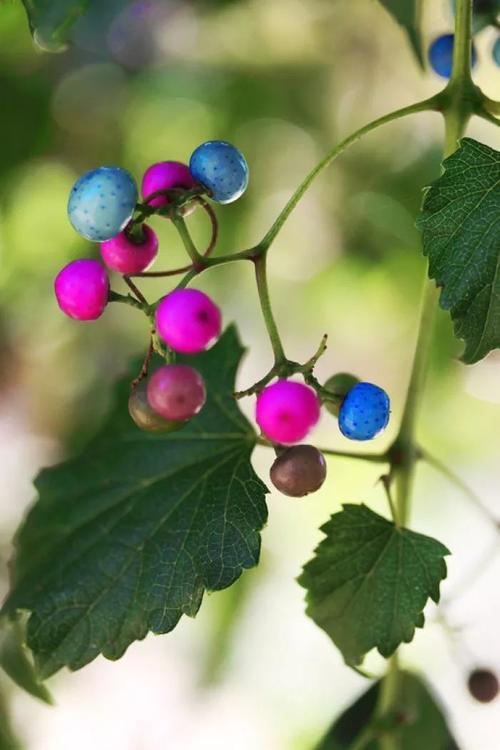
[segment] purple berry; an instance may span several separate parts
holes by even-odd
[[[320,402],[314,391],[305,384],[287,380],[279,380],[266,388],[257,396],[256,411],[256,420],[263,433],[272,441],[282,444],[292,444],[301,441],[317,423],[320,416]]]
[[[365,382],[359,382],[350,389],[342,402],[339,413],[339,427],[343,435],[349,439],[363,441],[373,439],[385,429],[389,421],[390,413],[390,399],[386,392],[378,386]]]
[[[144,431],[155,433],[167,433],[177,429],[183,424],[180,422],[175,422],[164,419],[160,414],[153,410],[147,398],[147,383],[143,380],[131,392],[128,403],[128,407],[130,415],[137,426]]]
[[[106,271],[98,261],[93,259],[80,259],[71,262],[58,273],[54,285],[57,301],[62,311],[72,318],[83,321],[94,320],[100,317],[103,312],[108,300],[109,288],[109,283]]]
[[[147,387],[147,396],[149,403],[155,412],[165,419],[176,422],[184,422],[195,416],[202,408],[206,399],[206,393],[203,379],[197,371],[189,366],[180,364],[162,366],[150,377]]]
[[[162,339],[175,351],[187,354],[193,354],[206,350],[219,337],[221,329],[221,314],[219,309],[205,293],[195,289],[178,289],[165,296],[160,302],[156,311],[156,328]]]
[[[144,272],[153,262],[158,252],[158,240],[154,231],[148,226],[143,223],[143,241],[137,241],[125,230],[100,245],[102,258],[107,266],[112,270],[122,274],[132,274]]]
[[[193,188],[197,185],[187,165],[176,161],[165,161],[151,165],[145,172],[142,182],[142,193],[145,200],[154,193],[161,190],[167,190],[173,188],[182,188],[188,190]],[[166,205],[170,202],[166,196],[158,196],[147,202],[150,205],[156,207]]]
[[[280,492],[291,497],[302,497],[319,489],[325,481],[327,470],[326,464],[323,454],[315,447],[311,445],[297,445],[288,448],[278,455],[273,464],[270,471],[270,477],[273,484]]]

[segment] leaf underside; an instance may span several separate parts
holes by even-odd
[[[429,275],[441,289],[440,306],[451,314],[456,336],[466,342],[462,360],[468,364],[476,363],[500,345],[500,152],[469,138],[463,138],[457,151],[443,162],[444,173],[426,192],[421,215],[417,224],[422,233],[424,254],[429,258]]]
[[[244,570],[257,564],[260,550],[260,530],[266,521],[265,487],[254,472],[249,460],[255,444],[255,433],[232,398],[236,371],[243,351],[234,328],[230,327],[211,351],[188,359],[204,376],[207,388],[207,402],[199,415],[180,430],[162,437],[140,431],[129,418],[126,405],[130,381],[137,369],[118,387],[117,406],[101,431],[80,457],[41,472],[35,483],[40,496],[18,533],[13,586],[4,609],[30,611],[26,638],[42,676],[47,677],[65,665],[77,670],[101,653],[112,660],[120,657],[132,641],[144,638],[148,631],[162,634],[174,628],[182,614],[196,615],[205,590],[220,590],[232,584]]]
[[[448,727],[441,708],[423,681],[415,675],[407,672],[401,672],[398,681],[398,690],[391,716],[377,719],[376,710],[380,691],[381,681],[375,683],[354,702],[334,723],[315,750],[349,750],[353,747],[367,727],[372,726],[374,730],[374,738],[363,746],[364,750],[381,750],[380,735],[390,733],[404,750],[459,750]]]
[[[398,529],[393,523],[378,515],[364,505],[347,504],[322,527],[325,537],[315,551],[315,556],[305,566],[299,582],[307,591],[307,613],[330,637],[341,651],[347,664],[360,664],[365,654],[375,647],[385,657],[390,656],[402,642],[411,642],[416,627],[423,627],[424,619],[423,610],[428,599],[439,600],[439,584],[446,575],[445,555],[449,554],[448,549],[435,540],[406,529]]]
[[[421,22],[422,4],[421,0],[378,0],[393,17],[398,24],[402,26],[406,33],[413,51],[420,66],[424,68],[424,61],[422,51],[422,43]]]

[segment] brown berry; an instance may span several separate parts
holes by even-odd
[[[485,669],[475,669],[470,675],[468,681],[468,687],[471,694],[475,699],[483,703],[489,703],[495,699],[499,691],[499,685],[498,680],[495,674],[489,670]]]
[[[280,492],[291,497],[302,497],[319,489],[325,480],[327,471],[326,464],[323,454],[316,448],[310,445],[297,445],[286,449],[275,460],[270,471],[270,477],[273,484]]]
[[[134,388],[130,395],[128,403],[128,407],[130,415],[138,427],[144,431],[156,433],[167,433],[179,428],[183,423],[166,420],[153,410],[148,401],[146,389],[146,381],[143,380]]]

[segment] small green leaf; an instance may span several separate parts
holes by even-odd
[[[500,346],[500,152],[469,138],[463,138],[457,151],[443,162],[444,173],[426,192],[421,215],[417,223],[423,238],[423,252],[429,259],[429,275],[441,289],[440,306],[451,313],[456,337],[465,340],[465,350],[461,359],[468,364],[475,363]]]
[[[334,723],[315,750],[350,750],[365,732],[367,743],[363,745],[363,750],[381,750],[380,734],[392,735],[397,742],[399,747],[405,750],[460,750],[452,736],[440,707],[423,681],[413,674],[402,671],[399,675],[396,703],[391,710],[391,714],[385,717],[376,717],[376,709],[380,690],[381,682],[377,682],[359,697]]]
[[[380,2],[393,17],[399,25],[403,27],[407,35],[418,62],[423,69],[424,61],[422,51],[421,16],[422,14],[422,0],[379,0]]]
[[[446,577],[445,555],[449,554],[448,550],[436,540],[396,526],[364,505],[347,504],[321,528],[326,537],[319,545],[312,560],[307,563],[298,582],[307,589],[307,613],[331,638],[340,650],[348,664],[359,664],[367,652],[376,647],[384,657],[390,656],[402,642],[411,642],[416,627],[423,627],[424,621],[423,609],[429,597],[438,602],[440,581]]]
[[[65,48],[70,32],[74,25],[87,11],[91,3],[97,0],[22,0],[27,14],[30,26],[35,41],[43,50],[58,52]]]
[[[34,665],[24,644],[25,637],[24,630],[20,623],[16,620],[11,621],[6,618],[2,621],[0,633],[0,666],[11,679],[20,687],[35,697],[50,705],[53,703],[51,695],[45,686],[41,684],[35,671]]]
[[[126,407],[130,380],[138,368],[119,386],[117,404],[106,425],[80,457],[42,472],[36,482],[40,497],[18,533],[13,587],[4,608],[9,611],[20,609],[31,612],[26,636],[41,675],[47,677],[65,665],[77,670],[101,653],[112,660],[120,657],[132,641],[144,638],[149,631],[162,634],[173,629],[182,615],[196,616],[205,590],[220,590],[232,584],[244,570],[257,564],[260,550],[260,531],[266,520],[265,488],[252,469],[250,459],[257,437],[233,399],[235,374],[243,351],[234,328],[229,328],[211,351],[188,359],[204,375],[208,400],[199,415],[179,431],[162,436],[141,432],[130,419]]]

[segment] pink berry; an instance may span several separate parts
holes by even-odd
[[[160,190],[165,190],[173,188],[177,188],[192,189],[197,184],[191,174],[187,165],[176,161],[165,161],[151,165],[146,171],[143,177],[142,184],[142,193],[145,200],[148,196]],[[161,206],[169,203],[169,199],[165,196],[158,196],[147,202],[152,206]]]
[[[134,239],[124,230],[114,237],[104,242],[100,246],[103,260],[109,268],[122,274],[132,274],[144,272],[155,259],[158,252],[158,240],[154,231],[148,226],[143,224],[143,242],[138,242]]]
[[[206,350],[219,337],[221,329],[221,314],[219,309],[205,293],[195,289],[179,289],[173,291],[161,300],[156,311],[156,328],[162,339],[175,351],[187,354],[193,354]]]
[[[206,399],[206,393],[203,379],[197,371],[189,366],[181,364],[163,366],[156,370],[150,378],[147,387],[147,395],[148,401],[153,410],[159,414],[165,419],[176,422],[184,422],[195,416],[202,408]]]
[[[320,415],[320,402],[314,391],[306,385],[297,382],[285,380],[280,380],[267,387],[258,395],[256,406],[256,420],[262,431],[270,440],[283,444],[291,444],[301,441],[318,422]]]
[[[99,261],[92,259],[79,259],[71,262],[60,271],[55,280],[54,288],[58,304],[62,311],[74,319],[85,321],[99,318],[103,312],[108,300],[109,288],[109,283],[106,271]]]

